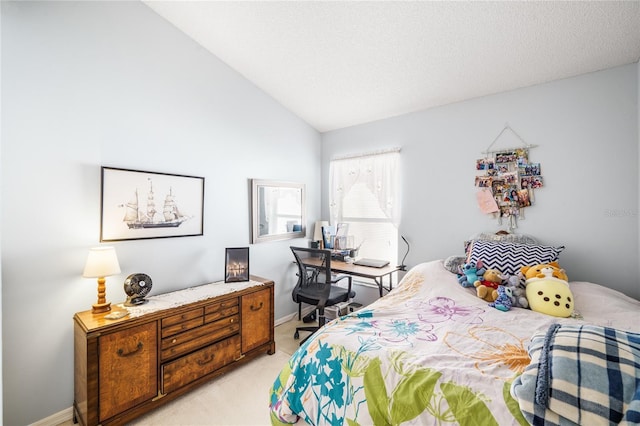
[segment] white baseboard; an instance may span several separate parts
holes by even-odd
[[[48,417],[31,424],[30,426],[56,426],[62,423],[73,420],[73,407],[68,408],[63,410]]]
[[[274,322],[274,326],[277,326],[287,322],[295,318],[297,318],[297,311],[293,313],[280,318],[275,320]],[[311,305],[302,308],[302,317],[311,312],[315,309],[315,307]]]

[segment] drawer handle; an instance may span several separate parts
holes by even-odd
[[[127,357],[132,355],[138,352],[143,348],[143,344],[142,342],[138,342],[138,343],[135,350],[126,353],[125,354],[124,349],[120,348],[117,350],[117,355],[121,357]]]
[[[213,361],[215,357],[215,354],[210,354],[212,355],[208,358],[210,359],[202,360],[197,360],[197,364],[201,366],[203,366]]]
[[[258,307],[256,307],[252,304],[250,307],[250,310],[253,311],[257,311],[261,309],[262,309],[262,308],[264,304],[265,303],[261,302],[260,303]]]

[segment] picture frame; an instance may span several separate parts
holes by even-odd
[[[225,283],[249,281],[250,277],[249,266],[249,247],[239,247],[235,248],[226,248],[225,253]]]
[[[101,166],[101,193],[100,242],[195,236],[203,236],[204,200],[204,177],[193,176]]]

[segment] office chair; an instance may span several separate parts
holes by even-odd
[[[299,316],[301,303],[315,305],[318,312],[318,325],[297,327],[294,336],[295,340],[299,338],[299,331],[305,331],[312,332],[301,343],[305,342],[311,335],[325,324],[326,320],[324,308],[341,302],[345,302],[356,295],[352,290],[352,276],[346,275],[331,276],[331,250],[296,247],[291,246],[291,249],[298,267],[298,281],[292,292],[293,301],[299,304]],[[349,281],[347,288],[334,285],[345,278]]]

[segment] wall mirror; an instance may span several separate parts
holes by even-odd
[[[252,197],[252,244],[257,243],[298,238],[304,238],[306,234],[305,203],[305,188],[304,184],[266,180],[252,179],[251,189]]]

